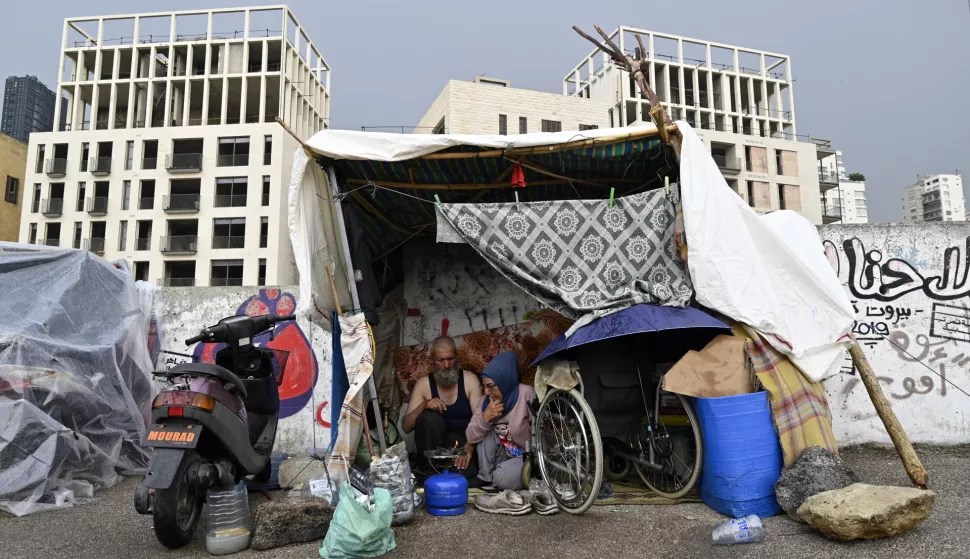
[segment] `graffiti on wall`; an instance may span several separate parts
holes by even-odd
[[[851,331],[866,352],[887,397],[892,401],[907,428],[930,421],[953,422],[951,406],[970,411],[970,397],[955,403],[952,399],[957,387],[970,386],[970,239],[967,230],[954,231],[941,224],[937,226],[832,226],[819,229],[826,255],[844,286],[857,316]],[[871,420],[870,433],[881,433],[851,359],[847,354],[840,375],[826,382],[835,410],[841,410],[849,420]],[[926,442],[944,442],[948,435],[928,429],[915,428],[915,440]],[[843,426],[848,434],[861,428],[850,421]],[[869,434],[859,440],[872,440],[874,436]]]
[[[305,407],[310,399],[318,378],[318,363],[310,342],[299,325],[294,320],[277,324],[273,329],[272,333],[268,332],[255,337],[253,342],[256,347],[265,347],[289,352],[282,381],[279,387],[280,403],[280,417],[284,418],[292,416]],[[236,315],[258,316],[272,313],[278,315],[288,315],[294,312],[296,305],[294,296],[277,288],[261,288],[258,293],[243,301],[236,310]],[[199,343],[193,350],[193,356],[202,362],[214,363],[216,353],[224,344]],[[318,408],[316,415],[321,417],[321,412]],[[325,402],[318,407],[324,407]]]

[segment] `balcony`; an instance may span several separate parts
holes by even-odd
[[[157,157],[143,157],[141,169],[145,170],[153,170],[157,168]]]
[[[158,285],[169,287],[190,287],[195,286],[195,277],[169,277],[167,278],[160,278],[157,282]]]
[[[90,238],[84,240],[84,249],[92,252],[99,253],[103,253],[105,249],[105,238]]]
[[[103,216],[107,214],[108,204],[109,197],[95,197],[87,199],[87,212],[93,216]]]
[[[154,197],[140,197],[139,201],[138,210],[154,210]]]
[[[233,194],[231,195],[216,195],[214,198],[214,207],[220,208],[227,207],[246,207],[247,194]]]
[[[59,247],[59,238],[52,238],[50,239],[39,239],[37,242],[38,245],[42,245],[50,247]]]
[[[823,224],[829,224],[839,222],[842,218],[840,206],[833,204],[830,204],[822,206],[822,216]]]
[[[818,174],[820,187],[820,192],[823,193],[832,188],[838,187],[838,177],[837,173],[827,170],[819,170]]]
[[[245,248],[245,236],[214,236],[212,239],[212,249],[222,249]]]
[[[718,168],[724,172],[737,173],[742,170],[741,159],[737,157],[732,157],[716,154],[712,156],[718,167]]]
[[[56,178],[61,178],[66,176],[67,162],[67,158],[55,158],[51,159],[48,159],[45,164],[45,172],[49,177]]]
[[[223,167],[230,166],[249,166],[249,156],[248,152],[243,154],[223,155],[219,155],[217,159],[217,166]],[[228,116],[227,118],[227,124],[238,123],[239,120],[237,116],[236,122],[228,122]]]
[[[59,217],[62,215],[63,205],[63,199],[59,198],[52,198],[43,201],[42,206],[42,214],[46,217]]]
[[[161,252],[172,255],[183,254],[195,254],[197,251],[198,239],[197,235],[184,235],[180,236],[160,237]]]
[[[149,237],[136,238],[135,249],[137,251],[147,251],[151,249],[151,238]]]
[[[93,176],[106,176],[110,174],[111,164],[112,158],[109,156],[103,156],[99,157],[94,157],[89,160],[89,170]]]
[[[171,154],[166,157],[166,169],[171,173],[194,173],[202,171],[202,154],[196,153],[184,153],[182,154]]]
[[[163,197],[163,208],[166,213],[198,213],[200,206],[200,194],[177,194]]]

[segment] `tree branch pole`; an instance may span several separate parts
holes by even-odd
[[[883,393],[878,379],[858,343],[854,339],[849,349],[850,354],[862,381],[902,461],[908,475],[916,487],[926,490],[928,482],[928,475],[892,408],[890,403]]]
[[[853,340],[850,350],[850,354],[871,399],[897,451],[910,478],[917,487],[926,489],[928,480],[928,475],[913,447],[884,394],[877,378],[859,345]],[[610,56],[613,61],[632,75],[636,81],[643,97],[651,104],[650,114],[664,142],[672,146],[679,161],[682,138],[678,132],[668,132],[667,128],[671,121],[658,97],[649,85],[644,72],[650,68],[647,58],[647,51],[639,34],[635,34],[639,49],[639,55],[635,58],[624,53],[599,26],[593,26],[605,43],[601,42],[582,31],[579,27],[573,26],[574,30],[604,53]]]

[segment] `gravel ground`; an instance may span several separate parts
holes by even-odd
[[[459,517],[439,518],[420,513],[410,525],[396,529],[398,547],[389,557],[412,558],[509,556],[510,547],[518,547],[513,556],[535,558],[587,557],[592,558],[644,557],[783,558],[787,559],[860,558],[894,557],[921,558],[966,557],[970,539],[967,473],[970,469],[970,448],[964,447],[918,449],[938,497],[934,515],[915,530],[891,539],[844,544],[830,541],[783,516],[765,520],[766,539],[765,543],[715,548],[711,543],[711,528],[723,518],[700,503],[666,506],[595,507],[582,517],[569,515],[506,517],[473,511]],[[203,525],[191,546],[170,552],[155,541],[150,517],[135,514],[131,499],[138,480],[131,478],[99,494],[96,502],[69,509],[20,518],[0,514],[0,557],[9,558],[87,557],[96,558],[173,556],[183,558],[210,557],[205,550]],[[909,485],[901,464],[892,449],[858,447],[843,450],[843,457],[865,483]],[[319,541],[257,553],[249,551],[234,555],[238,558],[318,557]],[[266,497],[252,497],[251,508],[259,505]]]

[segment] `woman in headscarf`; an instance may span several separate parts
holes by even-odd
[[[531,432],[530,426],[531,418],[528,405],[535,397],[534,388],[520,383],[518,356],[513,352],[504,352],[495,356],[482,373],[482,382],[485,397],[481,406],[476,408],[466,430],[466,455],[471,457],[471,451],[477,447],[479,466],[479,483],[469,480],[472,486],[489,485],[504,490],[522,490],[521,476],[524,464],[523,453]]]

